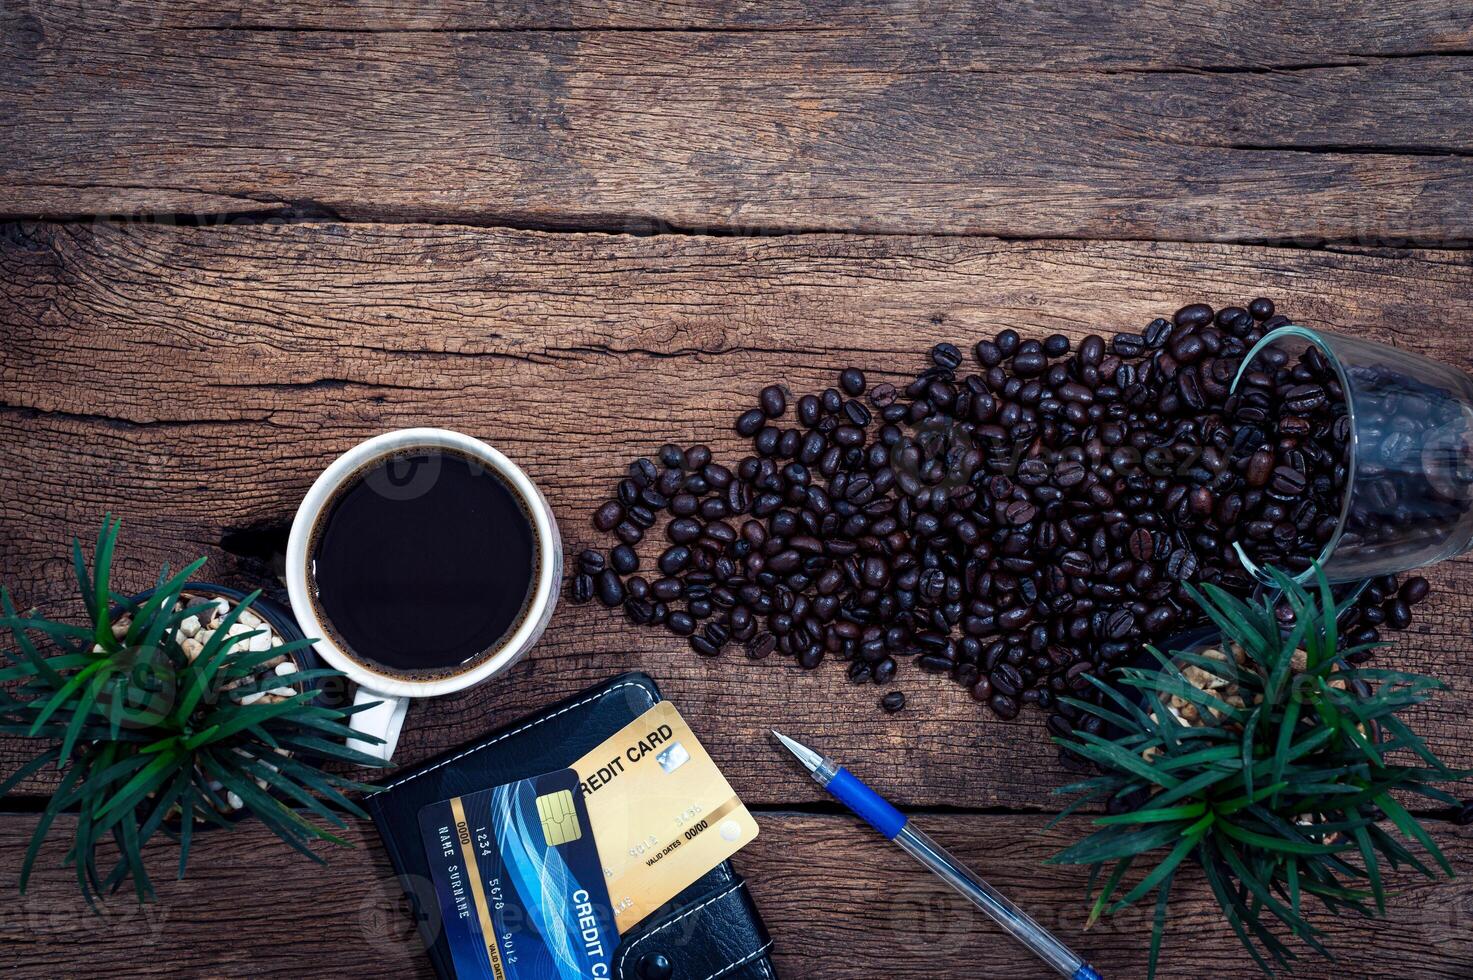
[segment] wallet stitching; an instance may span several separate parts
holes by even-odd
[[[761,947],[753,951],[742,958],[719,969],[704,980],[712,980],[731,970],[741,966],[763,954],[774,944],[770,941]],[[768,975],[764,965],[762,971],[764,976]]]
[[[556,718],[564,714],[600,699],[605,696],[625,687],[638,687],[650,701],[651,706],[659,702],[642,683],[635,681],[625,681],[550,714],[539,717],[516,729],[499,735],[459,753],[434,765],[404,777],[383,787],[379,792],[385,792],[395,788],[415,778],[425,775],[503,740],[522,733],[542,723]]]
[[[629,955],[640,943],[662,931],[668,929],[685,918],[703,909],[713,903],[732,894],[745,886],[745,881],[741,881],[722,892],[691,908],[653,929],[633,942],[620,953],[618,961],[617,970],[620,977],[624,976],[624,965]],[[730,965],[722,969],[728,969]]]

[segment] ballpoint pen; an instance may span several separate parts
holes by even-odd
[[[774,730],[773,734],[802,764],[816,782],[885,837],[893,842],[975,904],[1009,933],[1062,975],[1077,980],[1101,980],[1099,973],[982,879],[922,832],[910,826],[906,816],[863,782],[833,761]]]

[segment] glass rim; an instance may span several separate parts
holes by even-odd
[[[1273,344],[1287,337],[1299,338],[1315,346],[1333,368],[1340,383],[1348,417],[1351,421],[1348,451],[1346,459],[1347,473],[1335,530],[1322,548],[1313,565],[1291,578],[1301,585],[1309,581],[1317,564],[1323,570],[1343,537],[1356,480],[1356,462],[1359,452],[1357,427],[1354,423],[1355,411],[1351,386],[1343,364],[1333,349],[1326,335],[1307,327],[1290,324],[1276,328],[1263,336],[1243,357],[1229,390],[1230,395],[1238,392],[1240,382],[1257,356]],[[1233,541],[1233,549],[1246,570],[1258,581],[1271,586],[1272,580],[1262,568],[1248,556],[1239,541]]]

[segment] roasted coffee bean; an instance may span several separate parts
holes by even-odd
[[[1305,474],[1289,466],[1279,466],[1274,469],[1270,482],[1270,487],[1277,493],[1289,496],[1295,496],[1305,491],[1307,483]]]
[[[622,581],[614,570],[607,568],[596,577],[597,596],[604,605],[611,607],[620,605],[625,600],[625,591]]]
[[[608,531],[614,528],[624,518],[624,509],[622,504],[615,500],[610,500],[599,507],[594,513],[592,523],[599,531]]]
[[[1181,308],[1175,313],[1173,320],[1176,326],[1180,328],[1195,329],[1206,325],[1211,322],[1214,316],[1214,311],[1209,305],[1201,303],[1187,305]]]
[[[720,652],[720,646],[714,643],[704,635],[700,636],[691,636],[687,642],[695,652],[703,656],[717,656]]]
[[[1071,551],[1063,554],[1059,561],[1059,566],[1066,575],[1082,578],[1091,574],[1093,570],[1093,561],[1086,552],[1078,551]]]
[[[767,418],[774,419],[780,418],[785,413],[787,404],[785,391],[779,385],[770,385],[761,390],[759,401],[761,411]]]
[[[1291,387],[1283,393],[1282,407],[1298,416],[1309,415],[1326,403],[1326,391],[1317,384],[1301,384]]]
[[[1017,526],[1027,524],[1033,520],[1036,514],[1036,508],[1031,504],[1025,501],[1014,501],[1006,506],[1003,516],[1007,523]]]
[[[865,376],[858,368],[851,367],[842,371],[839,376],[840,386],[847,395],[858,396],[863,393],[866,385]]]
[[[1134,359],[1140,357],[1146,346],[1144,338],[1140,334],[1120,333],[1112,339],[1111,348],[1114,354],[1126,359]]]
[[[640,458],[632,462],[628,468],[629,476],[636,486],[641,488],[650,486],[658,477],[658,470],[653,462],[647,458]]]
[[[1174,331],[1174,325],[1169,321],[1163,318],[1157,318],[1149,324],[1144,332],[1143,337],[1147,346],[1152,349],[1160,349],[1166,346]]]
[[[797,403],[797,413],[799,420],[805,427],[812,428],[818,423],[822,412],[820,399],[812,394],[802,396]]]
[[[1167,560],[1166,570],[1169,576],[1176,579],[1185,581],[1193,577],[1198,569],[1198,560],[1193,553],[1184,549],[1180,549],[1173,552]]]
[[[680,517],[670,521],[666,528],[666,535],[673,542],[679,544],[687,544],[698,539],[702,535],[704,528],[700,521],[689,517]]]
[[[1014,698],[1000,694],[995,694],[990,699],[989,704],[994,713],[1003,720],[1011,720],[1017,716],[1019,709],[1019,704]]]
[[[739,416],[734,427],[739,434],[746,437],[754,436],[765,424],[765,415],[763,409],[752,409]]]
[[[651,593],[655,599],[668,602],[681,597],[684,587],[680,579],[668,576],[655,580],[651,585]]]
[[[892,714],[899,712],[905,707],[906,699],[904,693],[898,690],[886,693],[880,701],[880,705],[885,712]]]
[[[946,370],[955,370],[962,362],[962,354],[956,346],[950,343],[942,342],[931,349],[931,359],[936,366]]]
[[[996,344],[991,340],[983,340],[976,343],[974,347],[974,355],[983,367],[990,368],[999,365],[1004,358],[1004,356]]]
[[[1428,580],[1421,576],[1413,576],[1402,584],[1399,593],[1400,599],[1409,605],[1414,605],[1425,600],[1430,590]]]
[[[570,601],[581,604],[587,602],[593,597],[595,586],[593,576],[586,573],[575,575],[571,580],[569,592]]]
[[[1386,624],[1398,630],[1404,630],[1411,624],[1412,618],[1411,608],[1408,603],[1398,598],[1386,604],[1384,611]]]
[[[1245,480],[1250,487],[1261,487],[1266,485],[1273,474],[1273,455],[1266,451],[1260,450],[1253,453],[1249,459],[1245,473]]]
[[[1023,378],[1035,377],[1043,373],[1047,366],[1047,359],[1041,350],[1020,352],[1013,357],[1012,368],[1016,375]]]
[[[615,571],[622,575],[628,575],[637,571],[639,567],[639,560],[635,550],[630,546],[622,543],[612,548],[610,554],[611,564]]]
[[[658,559],[658,566],[663,573],[668,576],[673,576],[685,567],[689,563],[691,556],[691,550],[684,545],[676,544],[666,549]]]
[[[1061,357],[1069,353],[1071,347],[1071,343],[1068,337],[1062,334],[1053,334],[1046,338],[1042,344],[1043,351],[1048,357],[1053,358]]]
[[[746,653],[749,658],[755,660],[764,660],[776,649],[777,643],[776,638],[769,632],[758,632],[746,645]]]

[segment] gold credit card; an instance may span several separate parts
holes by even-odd
[[[660,702],[570,767],[577,772],[618,926],[621,935],[756,837],[758,825],[671,703]]]

